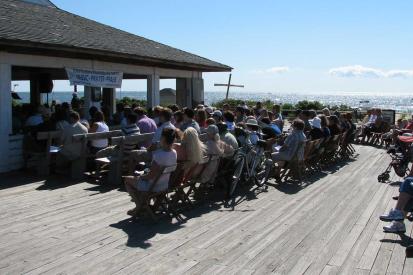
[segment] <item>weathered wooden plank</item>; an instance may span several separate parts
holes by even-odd
[[[252,193],[233,209],[224,208],[220,202],[211,201],[206,204],[194,206],[192,210],[183,213],[190,218],[183,224],[162,222],[156,225],[128,222],[125,211],[133,205],[126,194],[116,190],[102,192],[86,190],[95,186],[85,183],[47,191],[36,190],[42,182],[0,190],[2,201],[0,208],[0,274],[18,273],[42,274],[73,273],[101,273],[134,274],[155,273],[192,274],[209,273],[232,274],[292,273],[303,274],[361,274],[374,273],[385,266],[389,274],[400,274],[403,258],[404,248],[397,243],[390,248],[381,247],[380,240],[385,236],[381,231],[382,224],[376,217],[394,204],[391,198],[392,193],[397,191],[396,187],[377,183],[375,177],[388,164],[388,157],[384,152],[370,147],[356,147],[361,152],[357,160],[292,193],[285,192],[291,187],[277,186],[278,190],[270,187],[267,193]],[[406,260],[403,272],[408,275],[411,270],[410,261]]]

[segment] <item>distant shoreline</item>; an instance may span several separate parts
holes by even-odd
[[[383,95],[361,94],[353,95],[344,93],[324,94],[323,93],[317,94],[307,93],[309,94],[279,93],[250,92],[230,92],[230,98],[245,100],[262,101],[269,100],[274,102],[295,104],[299,101],[305,100],[314,101],[319,101],[326,105],[338,105],[342,104],[353,107],[379,107],[385,109],[393,109],[400,112],[413,112],[413,103],[411,95]],[[57,100],[61,102],[68,102],[71,100],[73,92],[58,91],[49,94],[49,101],[53,100]],[[134,92],[126,91],[121,91],[116,94],[118,99],[126,97],[143,100],[146,100],[146,91],[138,91]],[[205,91],[205,103],[209,105],[221,100],[225,98],[225,92],[215,92]],[[29,102],[30,97],[28,92],[22,92],[16,91],[23,98],[22,102],[26,103]],[[369,104],[360,104],[360,101],[369,101]],[[83,96],[83,92],[78,92],[79,96]],[[44,100],[47,99],[45,93],[43,96]]]

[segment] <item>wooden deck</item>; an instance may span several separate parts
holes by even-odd
[[[413,259],[405,259],[405,246],[412,243],[412,223],[407,223],[408,231],[405,236],[382,233],[383,223],[377,217],[395,204],[391,197],[399,191],[397,186],[377,182],[376,177],[390,161],[384,151],[370,147],[357,147],[359,155],[356,160],[342,165],[329,173],[321,174],[302,186],[287,184],[271,187],[265,192],[250,191],[238,199],[234,208],[227,208],[214,196],[206,202],[184,213],[187,218],[185,223],[163,221],[155,225],[148,222],[131,222],[125,213],[132,205],[126,193],[86,183],[73,184],[58,177],[44,182],[25,176],[4,176],[0,180],[0,202],[0,274],[56,274],[60,273],[149,274],[248,274],[252,273],[303,274],[413,274]]]

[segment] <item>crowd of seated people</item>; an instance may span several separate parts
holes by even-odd
[[[362,122],[361,132],[359,136],[361,138],[361,142],[363,143],[368,139],[370,138],[372,133],[376,133],[377,132],[381,133],[383,131],[384,121],[382,113],[382,110],[379,108],[374,108],[367,110],[367,113]]]
[[[150,146],[134,151],[130,161],[131,172],[137,163],[142,162],[150,163],[154,161],[153,155],[160,146],[159,142],[165,129],[174,130],[176,138],[172,148],[177,152],[177,159],[182,167],[181,180],[189,177],[191,170],[197,167],[203,157],[215,155],[220,157],[221,161],[207,167],[201,175],[201,182],[212,182],[217,174],[217,166],[230,163],[236,150],[242,145],[234,134],[236,128],[240,127],[248,131],[248,143],[254,145],[266,136],[270,138],[267,141],[271,148],[273,160],[276,168],[278,162],[289,161],[297,155],[303,155],[305,142],[309,140],[325,139],[332,136],[355,131],[351,113],[325,116],[331,112],[326,109],[319,115],[314,111],[297,111],[297,117],[292,123],[289,131],[284,131],[283,126],[285,122],[282,117],[280,106],[276,105],[270,110],[266,110],[259,101],[254,107],[250,108],[244,104],[236,107],[232,110],[228,105],[224,105],[220,110],[207,106],[199,105],[194,109],[187,108],[181,109],[176,106],[170,106],[169,108],[155,107],[153,111],[153,115],[158,127]],[[203,143],[199,138],[201,134],[207,135]],[[134,176],[135,186],[138,179]],[[283,131],[286,137],[282,137]]]
[[[236,107],[225,105],[220,108],[214,108],[210,106],[199,105],[194,108],[180,108],[176,105],[165,107],[158,106],[147,110],[139,106],[129,106],[118,103],[116,113],[111,116],[105,109],[93,107],[88,110],[90,121],[84,117],[85,110],[74,111],[69,104],[56,105],[54,113],[44,107],[32,110],[25,124],[32,129],[38,127],[37,131],[61,130],[63,134],[61,143],[62,147],[59,162],[64,163],[79,156],[81,148],[73,144],[70,137],[74,134],[95,133],[104,133],[109,131],[109,126],[116,124],[120,125],[123,135],[128,136],[149,133],[153,133],[153,138],[141,144],[125,144],[124,149],[128,151],[128,174],[132,175],[136,168],[145,162],[145,167],[149,167],[151,172],[139,177],[131,176],[128,180],[128,189],[136,203],[140,202],[138,192],[148,190],[150,184],[159,172],[159,167],[168,164],[179,163],[183,171],[181,179],[188,178],[204,157],[218,156],[221,160],[215,160],[215,164],[208,165],[201,175],[201,182],[213,182],[217,174],[217,169],[222,165],[230,167],[234,154],[242,145],[235,133],[237,128],[243,128],[248,134],[247,143],[253,146],[258,144],[259,140],[266,139],[275,167],[280,167],[279,162],[289,161],[298,155],[303,155],[305,142],[309,140],[327,139],[332,136],[354,131],[351,114],[337,114],[331,115],[328,109],[323,110],[323,114],[318,114],[313,110],[297,110],[295,119],[289,125],[283,117],[280,105],[276,104],[270,108],[266,109],[261,102],[257,102],[252,108],[244,103]],[[113,154],[115,148],[111,148],[107,138],[90,141],[88,145],[90,153],[100,157]],[[162,190],[165,186],[162,180],[163,185],[152,190]],[[199,139],[203,134],[203,142]]]

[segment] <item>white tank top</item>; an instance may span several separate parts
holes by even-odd
[[[108,145],[108,139],[99,139],[97,140],[92,140],[90,145],[96,148],[106,148]],[[109,132],[109,127],[105,124],[107,123],[101,122],[97,122],[98,127],[96,131],[96,133],[107,132]]]

